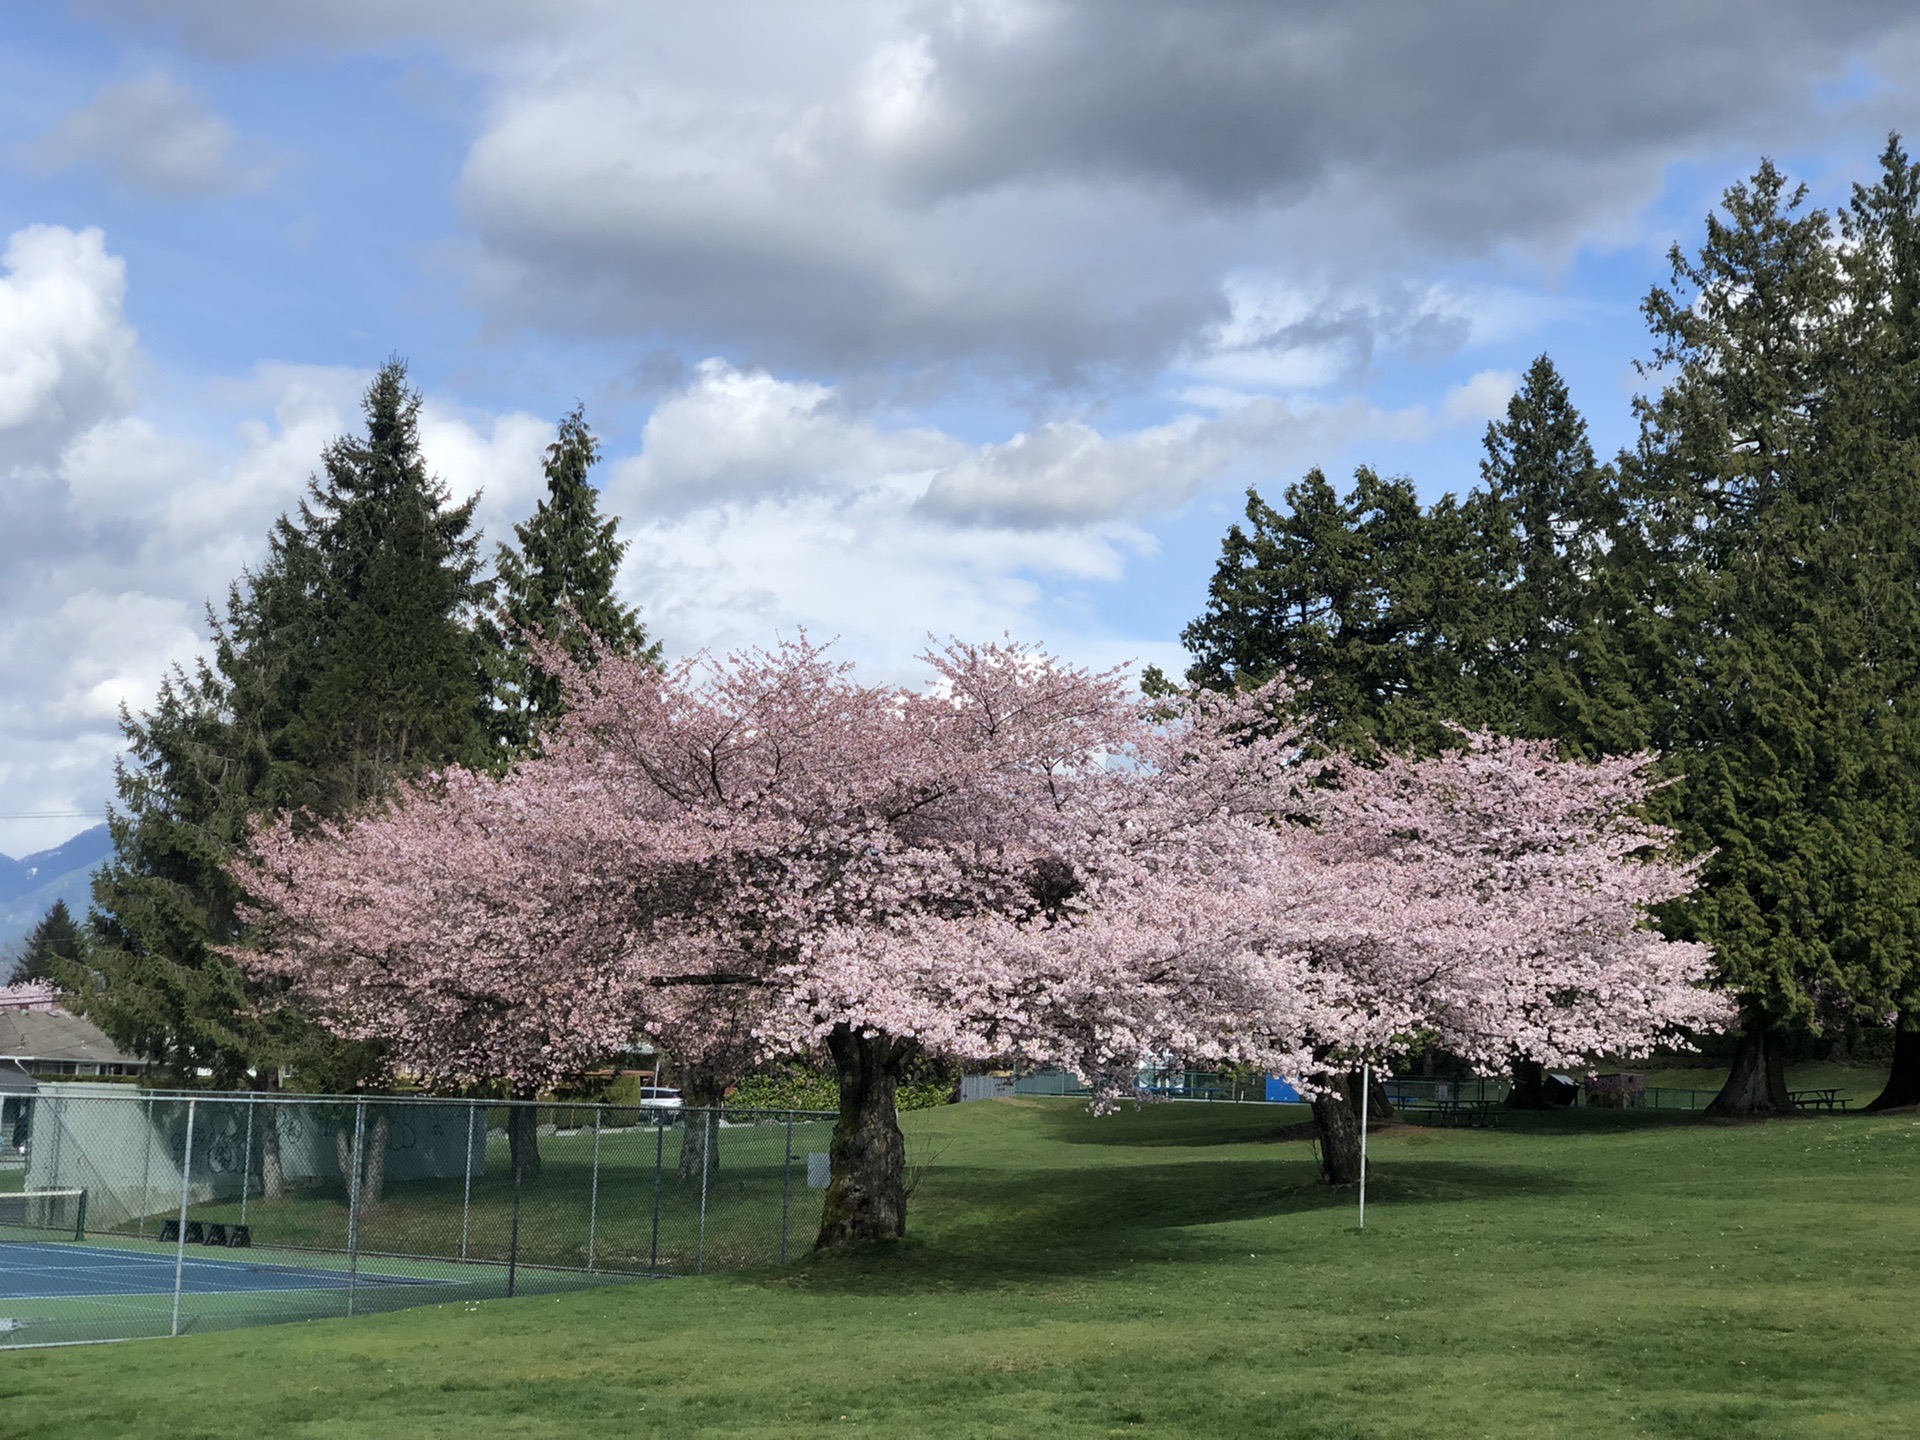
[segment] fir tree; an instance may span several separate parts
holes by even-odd
[[[290,1063],[310,1088],[348,1089],[376,1068],[377,1049],[332,1042],[269,987],[246,980],[222,949],[243,942],[238,889],[227,869],[257,815],[292,810],[318,820],[342,817],[367,804],[396,779],[483,754],[483,649],[473,621],[480,600],[471,502],[454,507],[418,454],[418,400],[397,360],[382,368],[365,397],[366,432],[331,444],[299,510],[275,523],[266,561],[230,587],[223,614],[209,613],[213,659],[167,677],[151,710],[121,717],[129,749],[116,777],[119,802],[110,818],[116,854],[94,882],[96,944],[76,1002],[121,1045],[187,1076],[204,1069],[227,1085]]]
[[[86,951],[86,940],[63,899],[58,899],[27,937],[7,983],[12,984],[47,982],[63,989],[68,987],[75,969],[83,962]]]
[[[613,589],[628,544],[616,538],[618,517],[601,518],[589,472],[599,456],[598,441],[585,421],[583,407],[576,407],[561,423],[544,459],[547,493],[530,520],[515,526],[516,545],[501,544],[496,558],[496,601],[485,628],[495,653],[493,704],[488,720],[495,740],[507,756],[524,752],[563,708],[559,683],[535,664],[528,643],[537,634],[586,665],[603,653],[658,661],[659,645],[650,642],[636,610],[620,603]]]
[[[1490,663],[1486,518],[1481,502],[1445,499],[1423,508],[1410,482],[1361,469],[1344,500],[1317,469],[1286,491],[1284,511],[1249,491],[1246,527],[1231,527],[1209,590],[1208,608],[1180,637],[1196,661],[1187,674],[1190,683],[1215,687],[1257,683],[1285,671],[1309,686],[1304,698],[1321,739],[1337,748],[1365,751],[1375,747],[1431,749],[1445,743],[1454,722],[1478,717],[1471,678]]]
[[[277,538],[285,578],[300,586],[310,614],[287,655],[287,678],[300,686],[278,754],[288,768],[285,799],[322,817],[350,813],[400,778],[440,764],[482,759],[486,655],[474,622],[485,592],[477,577],[478,536],[471,530],[475,499],[452,506],[445,485],[428,473],[418,445],[419,394],[407,385],[404,363],[392,359],[377,375],[364,400],[366,435],[342,437],[329,446],[296,521],[285,521]]]
[[[1646,303],[1664,388],[1639,404],[1643,434],[1631,468],[1645,555],[1642,627],[1661,636],[1644,688],[1664,699],[1651,736],[1682,776],[1661,798],[1685,837],[1708,857],[1701,896],[1668,917],[1675,932],[1713,945],[1724,982],[1741,996],[1744,1023],[1731,1077],[1712,1108],[1719,1114],[1785,1113],[1784,1040],[1788,1031],[1829,1025],[1858,1006],[1884,1006],[1911,968],[1920,873],[1914,865],[1911,696],[1914,655],[1911,480],[1881,413],[1882,359],[1861,341],[1830,219],[1766,161],[1749,181],[1730,188],[1697,256],[1672,251],[1673,288],[1656,287]]]

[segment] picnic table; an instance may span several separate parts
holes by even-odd
[[[1480,1127],[1493,1125],[1496,1113],[1496,1102],[1489,1099],[1464,1099],[1450,1098],[1436,1100],[1432,1106],[1433,1112],[1442,1124],[1457,1126]]]
[[[1790,1102],[1799,1109],[1848,1110],[1851,1100],[1840,1095],[1837,1087],[1805,1089],[1789,1092]]]

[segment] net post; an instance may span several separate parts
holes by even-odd
[[[783,1193],[780,1244],[780,1263],[785,1264],[788,1260],[792,1179],[794,1116],[790,1110],[786,1117],[785,1136],[785,1150],[783,1170]]]
[[[477,1102],[470,1100],[467,1134],[466,1161],[463,1180],[463,1200],[460,1251],[460,1258],[464,1263],[469,1257],[469,1242],[475,1123],[481,1108]]]
[[[649,1273],[650,1277],[657,1275],[664,1148],[665,1111],[656,1111],[656,1170],[653,1193]]]
[[[88,1194],[87,1189],[83,1188],[79,1191],[75,1218],[74,1237],[75,1243],[81,1243],[85,1240]]]
[[[181,1186],[176,1245],[176,1262],[172,1300],[170,1335],[177,1337],[180,1332],[180,1316],[184,1271],[184,1254],[186,1239],[190,1193],[190,1182],[197,1099],[190,1096],[188,1103],[186,1129],[181,1170]]]
[[[350,1317],[354,1315],[356,1302],[359,1235],[366,1109],[365,1099],[356,1102],[354,1131],[350,1157],[348,1231],[349,1279],[346,1314]]]
[[[597,1233],[597,1204],[600,1175],[603,1110],[597,1106],[594,1113],[595,1118],[590,1196],[589,1231],[587,1245],[587,1271],[591,1274],[594,1268]]]
[[[704,1263],[706,1243],[709,1177],[712,1163],[718,1116],[711,1108],[702,1110],[702,1130],[703,1142],[699,1154],[701,1173],[698,1232],[696,1259],[696,1275],[704,1274]]]

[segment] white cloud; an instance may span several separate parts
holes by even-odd
[[[13,232],[0,258],[0,374],[0,468],[44,458],[98,419],[121,410],[131,402],[137,339],[123,312],[126,282],[124,261],[107,253],[103,233],[96,228],[76,232],[59,226],[35,225]]]
[[[1484,423],[1504,417],[1508,404],[1520,385],[1520,378],[1515,372],[1486,370],[1449,389],[1443,400],[1442,415],[1446,425],[1459,425],[1474,422]]]
[[[763,371],[742,371],[716,358],[699,364],[689,385],[661,401],[646,425],[640,454],[618,465],[614,492],[641,514],[745,499],[857,488],[886,477],[924,475],[959,459],[967,447],[957,439],[934,430],[910,428],[887,430],[847,410],[836,388],[815,382],[780,380]]]
[[[964,361],[1061,382],[1149,369],[1226,327],[1212,382],[1259,390],[1329,384],[1379,344],[1443,354],[1481,331],[1479,310],[1442,303],[1429,278],[1441,266],[1565,254],[1578,243],[1623,238],[1677,163],[1826,132],[1843,121],[1816,89],[1913,29],[1907,17],[1858,5],[1828,14],[1778,0],[1710,0],[1683,13],[1643,0],[1605,11],[1483,3],[1440,8],[1395,0],[1335,7],[979,0],[904,6],[877,1],[834,8],[623,4],[580,16],[536,46],[488,60],[494,102],[460,179],[476,294],[501,317],[561,331],[630,334],[811,374]],[[1428,302],[1264,318],[1333,331],[1278,347],[1234,335],[1237,278],[1263,266],[1306,290],[1398,278]],[[1565,92],[1569,64],[1581,72],[1576,101]]]
[[[102,88],[93,98],[19,150],[33,168],[50,173],[83,166],[96,168],[121,185],[169,198],[197,197],[265,185],[275,170],[274,160],[260,147],[248,144],[228,121],[212,112],[198,95],[164,73],[155,73]]]
[[[603,6],[607,0],[80,0],[78,9],[125,28],[166,30],[201,50],[226,58],[317,43],[340,50],[377,47],[408,39],[432,39],[461,48],[480,47],[549,32]]]

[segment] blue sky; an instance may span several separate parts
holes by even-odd
[[[926,634],[1016,632],[1078,658],[1169,663],[1248,483],[1274,495],[1311,465],[1408,473],[1428,495],[1473,483],[1481,432],[1534,354],[1554,355],[1605,452],[1629,441],[1640,299],[1725,186],[1772,153],[1831,203],[1867,173],[1888,128],[1912,129],[1917,27],[1887,5],[1710,0],[1691,6],[1213,0],[851,0],[833,7],[556,0],[92,0],[16,8],[0,48],[0,514],[0,853],[62,840],[109,799],[117,706],[149,701],[166,666],[197,652],[201,606],[249,562],[380,360],[404,354],[426,396],[429,458],[497,536],[532,507],[540,445],[577,398],[607,442],[601,485],[635,545],[621,584],[674,652],[763,641],[804,624],[877,674],[904,675]]]

